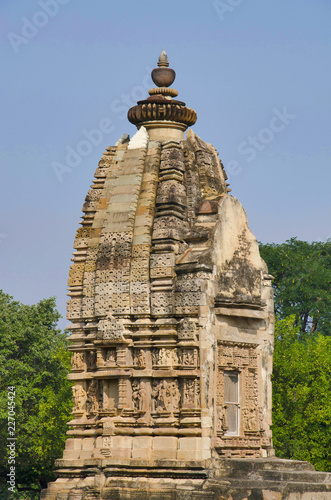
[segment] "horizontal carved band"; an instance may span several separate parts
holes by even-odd
[[[149,95],[163,95],[167,96],[176,97],[178,96],[178,91],[175,89],[168,87],[157,87],[149,90]]]
[[[164,103],[160,104],[156,103],[149,103],[133,106],[128,112],[128,120],[132,123],[137,125],[142,122],[151,121],[163,121],[163,120],[176,122],[184,124],[187,126],[191,126],[196,122],[197,116],[196,112],[194,110],[187,107],[169,103],[170,104]]]

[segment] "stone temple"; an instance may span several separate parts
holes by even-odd
[[[184,137],[184,131],[196,122],[196,112],[177,99],[178,91],[170,87],[176,77],[163,50],[152,76],[156,87],[149,90],[149,96],[128,111],[128,120],[137,126],[138,131],[131,140],[124,134],[114,147],[106,147],[84,204],[81,226],[77,231],[69,280],[68,318],[71,322],[72,372],[74,407],[63,458],[57,461],[57,480],[42,492],[42,498],[50,500],[137,499],[170,500],[201,499],[322,500],[331,498],[330,475],[316,472],[309,463],[275,459],[272,445],[271,420],[271,382],[274,322],[272,284],[266,265],[260,256],[257,242],[248,226],[245,212],[238,200],[230,195],[225,171],[215,149],[189,129]]]

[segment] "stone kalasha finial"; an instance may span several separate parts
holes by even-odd
[[[175,70],[168,68],[169,64],[167,54],[163,49],[159,57],[158,63],[158,67],[153,70],[151,74],[153,82],[159,87],[168,87],[174,82],[176,75]]]
[[[128,114],[128,120],[139,128],[144,125],[147,129],[163,128],[167,128],[169,133],[169,129],[177,129],[183,131],[196,122],[197,116],[195,111],[185,106],[184,102],[172,99],[178,95],[178,91],[169,87],[173,82],[176,76],[175,71],[169,67],[168,57],[163,49],[159,57],[158,67],[153,70],[151,75],[153,80],[157,87],[149,90],[149,96],[146,100],[138,101],[137,105],[129,109]]]
[[[163,67],[161,66],[167,67],[169,66],[168,57],[164,49],[163,49],[160,55],[157,63],[159,67]]]

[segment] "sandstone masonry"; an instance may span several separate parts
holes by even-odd
[[[84,204],[81,226],[77,231],[69,280],[68,317],[71,321],[71,339],[74,409],[63,459],[57,461],[58,479],[43,492],[42,498],[53,500],[127,499],[290,499],[331,499],[330,475],[315,472],[310,464],[274,459],[271,429],[271,382],[274,316],[271,277],[259,253],[257,241],[249,229],[243,207],[229,192],[226,173],[215,149],[190,130],[184,135],[185,129],[196,121],[196,113],[175,98],[179,92],[169,87],[175,77],[163,51],[152,77],[158,88],[151,89],[150,96],[129,111],[129,119],[140,129],[130,142],[127,135],[104,152]]]

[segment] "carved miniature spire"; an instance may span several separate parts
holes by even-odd
[[[128,114],[128,120],[132,123],[136,125],[138,129],[142,126],[151,131],[150,138],[165,140],[172,138],[183,139],[183,133],[187,128],[196,122],[197,116],[195,111],[185,106],[185,103],[174,99],[178,95],[178,91],[169,86],[174,82],[176,75],[175,71],[169,67],[168,55],[162,50],[157,63],[158,67],[153,69],[151,75],[153,82],[158,86],[149,90],[149,96],[146,100],[138,101],[137,105],[129,109]]]

